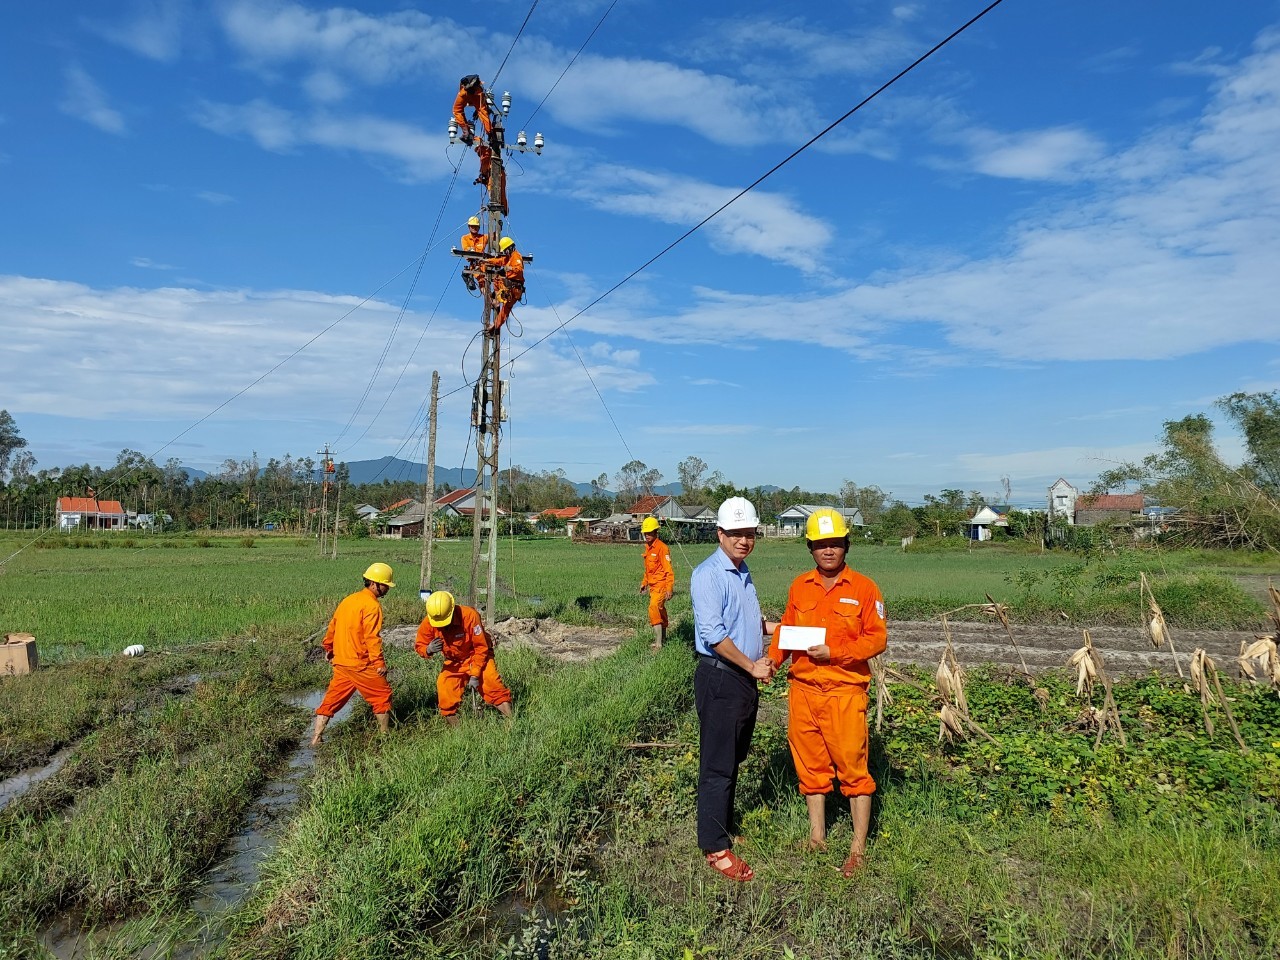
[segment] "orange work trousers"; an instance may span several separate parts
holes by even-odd
[[[665,587],[658,587],[650,586],[649,591],[649,620],[651,625],[660,625],[665,629],[670,625],[666,608],[666,597],[669,590]]]
[[[447,717],[456,715],[464,694],[470,675],[465,665],[446,663],[436,680],[439,710],[442,716]],[[491,658],[486,662],[481,675],[481,694],[485,702],[494,707],[512,701],[512,695],[497,671],[495,659]]]
[[[344,706],[354,693],[358,691],[368,704],[374,714],[388,713],[391,708],[391,688],[385,676],[379,675],[374,667],[353,668],[334,665],[332,678],[322,702],[315,710],[315,714],[331,718]]]
[[[838,778],[842,795],[849,797],[875,794],[876,785],[868,770],[868,740],[866,715],[868,696],[865,689],[846,686],[832,692],[823,692],[805,684],[791,682],[789,693],[788,741],[799,782],[800,793],[807,796],[831,793],[833,778]]]

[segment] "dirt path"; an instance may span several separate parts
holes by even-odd
[[[547,619],[511,619],[499,622],[492,631],[500,646],[529,646],[557,661],[579,662],[610,654],[633,633],[619,628],[571,626]],[[1141,675],[1153,670],[1171,674],[1176,673],[1168,647],[1156,651],[1139,628],[1095,627],[1089,631],[1109,670],[1117,675]],[[1063,667],[1071,653],[1083,644],[1082,629],[1072,626],[1013,626],[1013,634],[1029,669],[1034,672]],[[961,662],[970,667],[988,663],[1020,669],[1020,660],[999,623],[951,623],[952,638]],[[886,661],[932,666],[937,664],[945,645],[940,622],[896,621],[889,624],[889,644]],[[1241,641],[1253,641],[1256,633],[1236,631],[1175,630],[1172,637],[1185,671],[1194,648],[1202,647],[1228,675],[1235,675],[1232,659],[1238,655]],[[386,631],[387,641],[395,646],[412,648],[415,627],[397,627]]]

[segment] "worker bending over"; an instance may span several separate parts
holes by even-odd
[[[383,654],[381,632],[383,617],[380,601],[394,585],[391,566],[375,561],[364,571],[362,589],[346,597],[338,606],[328,625],[322,645],[328,661],[332,664],[333,674],[324,698],[316,710],[311,746],[319,745],[323,731],[330,720],[347,702],[357,690],[372,709],[381,733],[388,732],[391,703],[391,688],[386,678],[387,668]]]
[[[840,871],[849,878],[863,866],[875,783],[868,770],[868,733],[866,716],[871,669],[867,661],[886,650],[887,628],[881,591],[871,579],[850,569],[845,561],[850,539],[846,522],[838,512],[829,508],[817,510],[807,520],[806,541],[816,568],[797,577],[790,586],[786,608],[767,655],[776,666],[790,655],[788,710],[788,740],[810,824],[809,850],[826,850],[825,800],[837,778],[843,795],[848,797],[854,830],[849,854]],[[805,650],[782,650],[779,636],[788,625],[822,628],[823,640]]]
[[[453,117],[459,128],[460,138],[464,144],[470,144],[473,140],[472,121],[468,120],[465,113],[466,107],[471,107],[484,129],[487,138],[492,132],[492,124],[483,85],[478,75],[466,75],[460,79],[460,85],[453,109]]]
[[[466,252],[481,254],[486,253],[487,236],[480,231],[480,219],[474,216],[468,220],[468,233],[463,235],[460,239],[460,248]],[[462,272],[464,283],[468,289],[473,291],[477,289],[477,278],[478,272],[481,268],[478,259],[467,258],[464,264]]]
[[[511,716],[511,693],[499,675],[493,655],[493,648],[478,611],[473,608],[456,603],[452,594],[446,591],[437,591],[427,596],[425,616],[416,633],[415,650],[421,657],[428,658],[438,653],[443,654],[444,664],[437,678],[438,705],[441,715],[452,725],[456,725],[458,709],[465,691],[479,691],[485,701],[507,717]]]
[[[488,330],[497,333],[508,319],[515,305],[525,295],[523,258],[510,237],[502,237],[499,242],[499,255],[484,261],[485,269],[493,275],[494,295],[499,307],[495,318]]]
[[[649,592],[649,620],[653,628],[654,638],[650,649],[657,650],[661,649],[669,622],[666,605],[674,590],[674,574],[669,548],[658,536],[659,522],[656,517],[646,517],[640,526],[645,545],[643,560],[644,570],[639,589],[640,593]]]

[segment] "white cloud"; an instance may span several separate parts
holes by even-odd
[[[194,195],[199,199],[213,205],[218,206],[236,202],[232,196],[222,193],[214,191],[203,190],[198,192]]]
[[[345,98],[348,93],[347,84],[333,72],[326,70],[319,70],[310,74],[303,82],[303,87],[308,96],[314,101],[325,104],[335,103]]]
[[[65,94],[58,107],[66,114],[86,122],[105,132],[120,135],[127,131],[122,114],[108,105],[106,96],[102,90],[83,68],[73,65],[65,70]]]
[[[177,268],[168,264],[156,262],[146,257],[137,256],[130,259],[130,263],[139,268],[166,271],[175,270]]]
[[[396,162],[405,178],[415,181],[432,179],[451,171],[442,138],[424,133],[421,129],[402,122],[368,115],[337,115],[319,112],[307,115],[298,114],[261,99],[240,105],[202,102],[194,116],[196,123],[223,136],[248,136],[264,149],[279,153],[291,152],[304,146],[321,146],[341,150],[352,150],[376,159],[389,159]]]
[[[88,20],[88,25],[106,39],[150,59],[165,62],[175,62],[181,51],[182,32],[189,5],[185,0],[134,0],[135,16],[126,22],[107,24]]]
[[[1103,156],[1104,146],[1095,136],[1078,128],[1058,127],[1049,129],[1010,134],[984,130],[972,130],[966,135],[974,169],[989,176],[1042,181],[1067,181],[1079,178],[1088,167]]]

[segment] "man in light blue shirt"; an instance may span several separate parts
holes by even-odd
[[[712,868],[737,881],[750,881],[755,874],[733,851],[733,814],[738,768],[749,750],[758,708],[757,681],[771,679],[774,667],[765,653],[764,636],[774,625],[764,622],[757,594],[745,561],[754,548],[758,523],[756,509],[746,498],[731,497],[721,505],[716,516],[719,549],[693,571],[690,590],[695,622],[695,644],[699,658],[695,674],[695,701],[700,723],[699,781],[697,805],[698,842]]]

